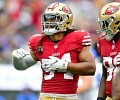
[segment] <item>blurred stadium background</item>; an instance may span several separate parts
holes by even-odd
[[[27,43],[30,36],[37,33],[41,34],[41,15],[43,11],[50,3],[55,2],[63,2],[67,4],[71,9],[73,13],[73,25],[81,29],[87,30],[90,34],[92,38],[92,43],[91,50],[92,50],[94,55],[95,55],[97,67],[96,75],[94,77],[100,78],[99,74],[97,73],[101,73],[101,62],[99,54],[96,51],[96,44],[98,35],[97,35],[96,31],[99,27],[96,21],[99,11],[103,5],[107,3],[112,1],[116,1],[120,2],[120,0],[0,0],[0,96],[3,96],[7,99],[0,99],[1,100],[15,100],[15,97],[17,93],[21,91],[25,88],[30,88],[34,93],[38,95],[40,90],[41,77],[42,73],[40,67],[40,65],[38,64],[32,67],[25,71],[19,71],[15,70],[11,62],[11,52],[15,49],[21,48],[28,49]],[[98,85],[99,83],[99,79],[97,79],[98,81]]]

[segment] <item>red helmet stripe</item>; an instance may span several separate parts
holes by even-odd
[[[50,10],[53,11],[53,9],[55,9],[58,5],[59,7],[59,2],[55,2],[57,3],[54,3],[47,7],[49,8],[46,10]]]

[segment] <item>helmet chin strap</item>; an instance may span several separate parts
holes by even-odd
[[[108,36],[106,35],[105,37],[107,41],[111,41],[113,38],[113,36]]]

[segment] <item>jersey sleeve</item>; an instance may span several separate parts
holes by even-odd
[[[79,30],[80,34],[81,35],[77,36],[79,42],[81,39],[81,45],[84,46],[91,46],[91,38],[90,34],[86,31],[85,30],[81,30],[80,32]]]
[[[105,39],[105,34],[101,34],[98,39],[97,42],[97,49],[100,55],[101,55],[101,50],[102,44],[105,42],[103,42]]]
[[[104,34],[100,36],[97,41],[97,49],[99,54],[101,55],[101,47],[102,41],[105,37],[105,34]]]
[[[28,43],[29,49],[33,50],[31,51],[36,51],[37,46],[40,40],[40,38],[43,36],[40,34],[36,34],[30,37]]]

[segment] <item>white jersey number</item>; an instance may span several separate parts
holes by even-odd
[[[49,71],[49,74],[44,74],[44,78],[45,80],[49,80],[53,78],[54,76],[55,71]],[[67,53],[63,55],[61,59],[65,61],[71,62],[71,60],[70,53]],[[62,71],[64,73],[64,79],[73,79],[73,74],[72,74],[68,72],[64,72]],[[58,72],[62,72],[60,71],[58,71]],[[43,63],[43,62],[42,61],[42,63]],[[47,72],[47,71],[46,70],[46,72]]]
[[[107,77],[107,81],[111,81],[112,80],[112,76],[113,78],[114,76],[120,69],[120,67],[116,67],[113,63],[115,62],[113,62],[111,57],[103,57],[103,63],[104,65],[107,69],[107,74],[108,72]]]

